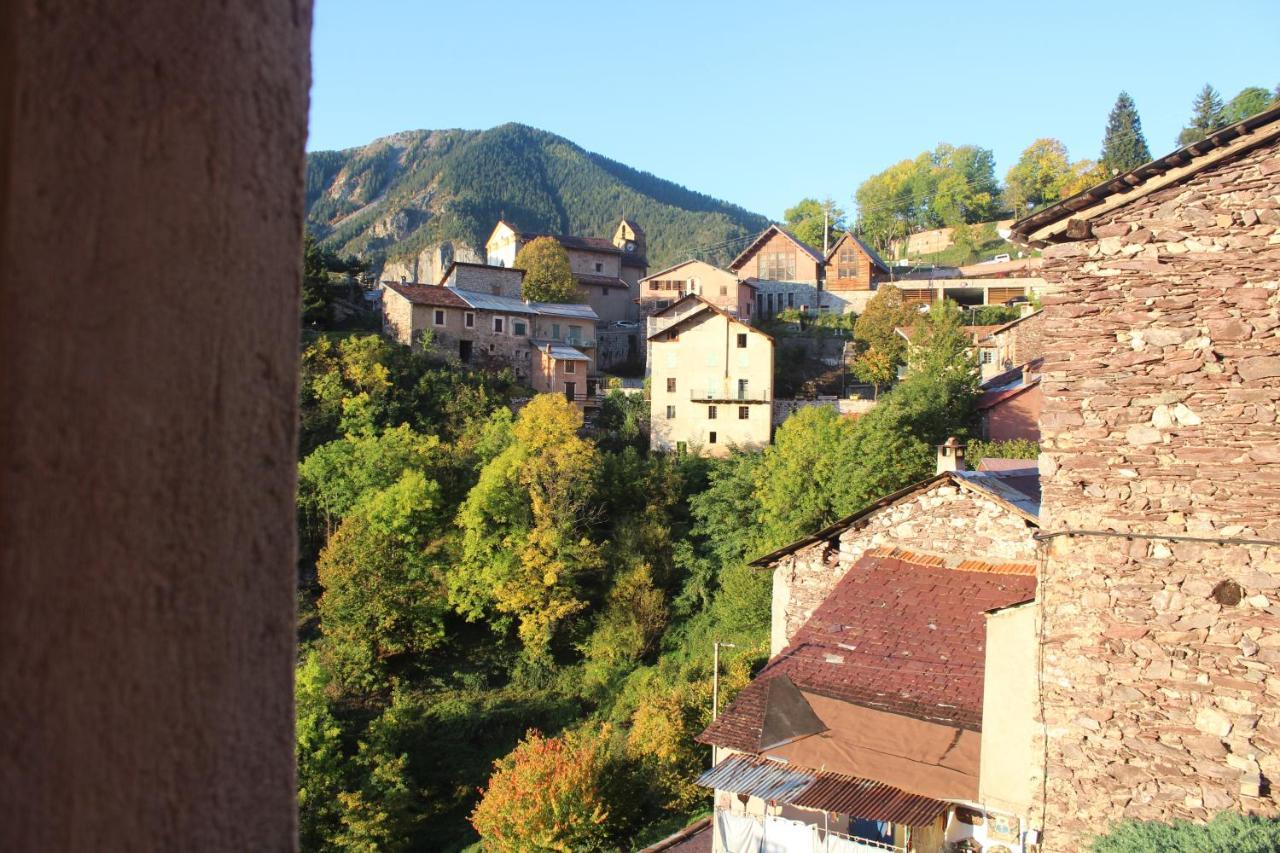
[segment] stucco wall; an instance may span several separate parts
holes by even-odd
[[[1037,752],[1039,690],[1037,682],[1038,612],[1035,603],[1003,609],[987,615],[983,702],[983,732],[979,778],[979,801],[987,808],[1027,820],[1041,789],[1043,756]]]
[[[1042,405],[1042,392],[1039,385],[1034,385],[1021,393],[997,403],[982,413],[982,422],[984,437],[990,441],[1006,441],[1020,439],[1038,441],[1040,436],[1039,421]]]
[[[708,309],[698,318],[679,328],[677,341],[659,340],[651,341],[651,403],[650,436],[652,448],[670,452],[681,442],[710,455],[726,456],[732,446],[755,449],[767,445],[771,435],[773,344],[769,338],[745,324]],[[736,401],[738,381],[747,380],[747,393],[743,402]],[[739,419],[738,407],[747,407],[748,419]],[[745,335],[747,347],[738,347],[738,335]],[[717,406],[716,419],[708,417],[711,404]],[[675,391],[668,391],[667,379],[675,379]],[[667,418],[667,406],[674,406],[675,418]],[[716,444],[709,442],[711,431],[716,432]]]
[[[6,851],[164,850],[293,850],[296,844],[292,719],[294,634],[296,397],[311,3],[169,0],[142,3],[105,0],[89,4],[5,4],[0,32],[0,185],[0,242],[5,272],[0,282],[0,559],[0,782]]]
[[[1049,527],[1215,537],[1280,538],[1280,238],[1280,149],[1273,143],[1234,162],[1214,166],[1186,181],[1138,200],[1094,224],[1092,239],[1046,248],[1043,274],[1062,291],[1046,298],[1041,467]],[[1042,581],[1045,601],[1044,690],[1048,761],[1046,841],[1049,850],[1075,850],[1084,836],[1121,817],[1205,819],[1221,808],[1275,813],[1274,798],[1260,795],[1263,780],[1280,780],[1280,605],[1280,548],[1076,536],[1055,540]],[[1222,604],[1211,593],[1223,580],[1240,584],[1245,597],[1236,604]]]

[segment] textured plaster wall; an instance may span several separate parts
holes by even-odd
[[[103,0],[76,4],[9,3],[0,30],[0,243],[4,272],[0,293],[0,691],[0,846],[7,850],[292,850],[295,846],[292,722],[296,367],[311,2],[277,0]]]

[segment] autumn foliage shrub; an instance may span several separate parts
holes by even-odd
[[[1280,850],[1280,821],[1222,811],[1209,824],[1195,824],[1182,820],[1166,823],[1155,821],[1123,821],[1113,826],[1108,833],[1095,839],[1089,849],[1094,853],[1146,853],[1151,850],[1166,853],[1274,853]]]
[[[592,851],[612,849],[608,775],[610,768],[610,729],[606,726],[594,731],[584,729],[559,737],[547,737],[532,729],[515,749],[494,763],[494,772],[470,818],[481,838],[485,851]]]

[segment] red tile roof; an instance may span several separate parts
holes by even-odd
[[[785,673],[801,690],[869,708],[973,730],[981,730],[986,611],[1033,599],[1036,587],[1034,567],[1028,564],[997,565],[969,560],[964,568],[945,568],[938,560],[888,548],[864,552],[782,652],[774,657],[719,718],[697,737],[699,741],[746,752],[760,752],[769,680]]]
[[[422,285],[412,285],[389,282],[383,282],[383,286],[401,295],[414,304],[438,307],[461,308],[469,308],[468,304],[459,297],[450,289],[442,286]]]

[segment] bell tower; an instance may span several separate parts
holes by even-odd
[[[647,251],[646,237],[643,229],[632,221],[624,218],[619,224],[612,239],[613,244],[623,251],[624,259],[635,258],[645,258]]]

